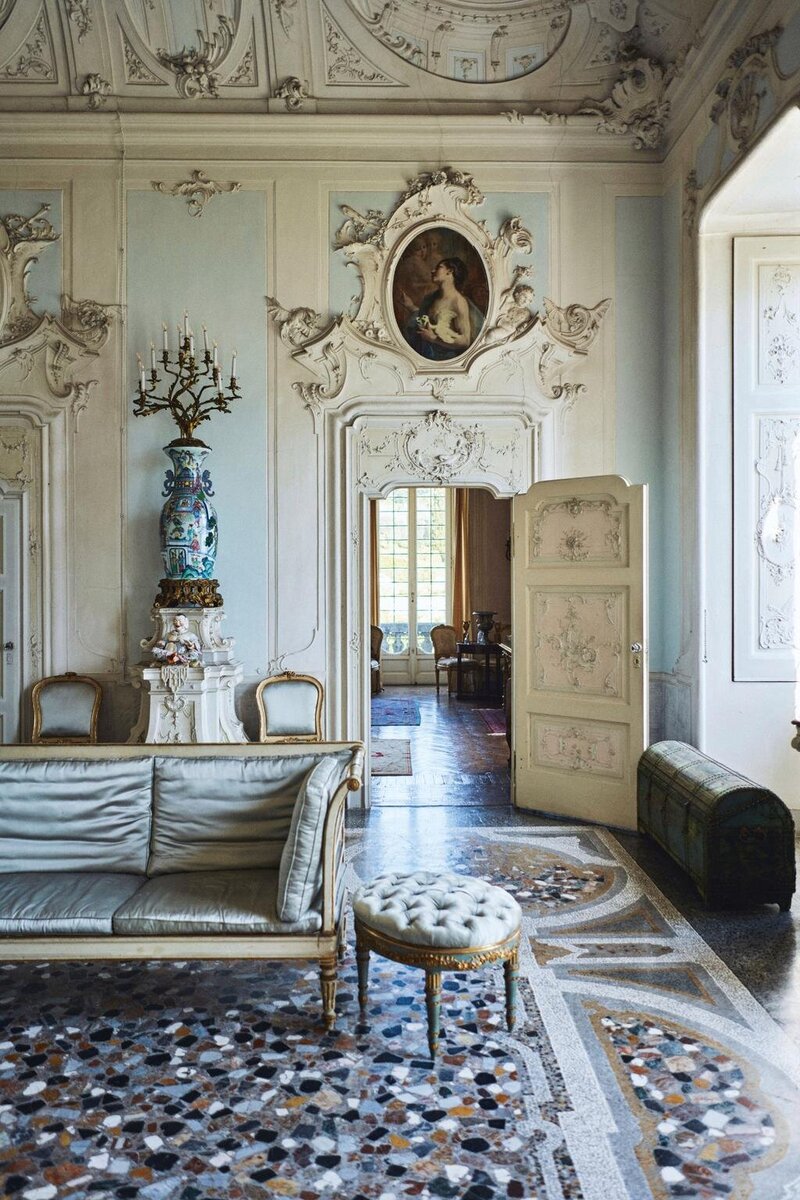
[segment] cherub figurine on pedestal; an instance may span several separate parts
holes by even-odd
[[[153,657],[162,663],[174,665],[198,666],[202,664],[202,653],[199,638],[189,630],[188,618],[179,612],[174,617],[171,625],[164,638],[156,642],[152,649]]]

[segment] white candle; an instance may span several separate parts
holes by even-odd
[[[189,337],[189,352],[192,357],[194,356],[194,336],[192,332],[190,332]]]
[[[137,354],[136,356],[139,370],[139,381],[140,391],[145,392],[145,370],[141,355]]]
[[[214,367],[218,367],[218,345],[216,341],[213,341],[213,353],[212,360]]]
[[[176,326],[178,338],[178,351],[180,352],[182,348],[182,338],[180,324],[177,324]]]
[[[237,351],[234,349],[232,357],[231,378],[234,379],[236,378],[236,371]]]
[[[189,335],[188,312],[187,310],[184,310],[184,335],[185,337]]]
[[[207,327],[204,325],[202,325],[203,341],[204,351],[208,352],[209,349],[207,331]]]
[[[150,345],[151,369],[154,373],[156,369],[156,353],[155,346],[152,341]]]
[[[162,323],[163,339],[163,351],[168,354],[168,332],[166,323]]]

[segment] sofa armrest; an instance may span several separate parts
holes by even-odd
[[[343,779],[329,800],[324,826],[322,848],[322,934],[331,934],[336,928],[336,915],[337,875],[343,852],[343,840],[346,802],[349,792],[362,787],[364,764],[364,745],[359,743],[353,745],[353,753]]]

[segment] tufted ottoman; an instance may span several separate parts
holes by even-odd
[[[425,968],[429,1048],[433,1058],[439,1043],[441,976],[442,970],[463,970],[504,959],[507,1025],[513,1028],[516,997],[521,910],[516,900],[502,889],[472,877],[439,872],[419,871],[411,874],[386,874],[361,887],[353,897],[360,1007],[366,1007],[369,955],[372,949],[388,959]]]

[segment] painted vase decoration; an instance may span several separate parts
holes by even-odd
[[[162,495],[168,497],[161,512],[160,525],[161,550],[167,579],[178,580],[213,579],[218,539],[217,515],[208,498],[214,494],[209,470],[202,470],[202,464],[211,449],[200,442],[191,443],[176,441],[163,448],[173,462],[174,470],[167,470]]]

